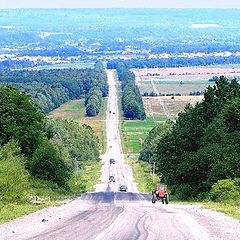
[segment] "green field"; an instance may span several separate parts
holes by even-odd
[[[123,149],[125,154],[139,154],[139,153],[143,148],[143,147],[140,143],[140,139],[144,140],[152,129],[153,128],[159,123],[167,120],[169,118],[153,117],[147,117],[147,119],[143,121],[139,120],[123,120],[121,126],[122,135],[123,141]]]

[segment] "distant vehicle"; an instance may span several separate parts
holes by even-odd
[[[115,114],[115,112],[112,113]]]
[[[110,148],[112,148],[111,144],[109,147]]]
[[[115,182],[115,177],[111,175],[110,177],[109,175],[109,182]]]
[[[121,191],[127,192],[127,186],[125,185],[121,185],[119,189]]]
[[[115,164],[115,160],[114,159],[110,159],[110,164]]]
[[[108,112],[111,113],[111,111]]]
[[[152,192],[152,203],[156,203],[157,200],[162,201],[162,204],[166,203],[167,205],[169,201],[169,197],[167,191],[167,185],[163,184],[159,184],[155,187],[157,188]]]

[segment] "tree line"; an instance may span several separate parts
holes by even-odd
[[[99,142],[92,129],[86,125],[80,125],[76,123],[58,119],[59,120],[48,119],[33,105],[28,96],[11,86],[2,86],[0,89],[0,151],[0,202],[27,202],[29,194],[34,194],[33,181],[35,186],[47,186],[54,191],[61,189],[65,191],[71,192],[71,188],[69,182],[74,174],[77,164],[81,169],[81,164],[87,161],[98,161],[99,157]]]
[[[201,66],[213,65],[230,64],[239,64],[240,62],[240,58],[239,56],[219,57],[215,57],[211,56],[213,57],[197,57],[191,58],[181,57],[159,58],[154,58],[150,59],[146,58],[142,59],[137,59],[121,60],[126,66],[128,69],[137,68],[159,68],[176,67],[180,67]],[[119,62],[119,60],[110,60],[112,61],[108,61],[107,66],[108,69],[115,69]]]
[[[124,115],[125,118],[132,119],[138,119],[142,120],[146,118],[142,97],[140,93],[139,89],[135,82],[135,75],[129,71],[126,67],[124,63],[120,62],[116,65],[116,69],[118,76],[119,80],[121,81],[122,97],[122,108]]]
[[[106,97],[108,93],[107,82],[107,77],[102,64],[101,62],[97,62],[95,65],[95,71],[99,73],[99,75],[105,75],[104,81],[105,79],[104,86],[106,87],[102,88],[101,89],[101,85],[95,84],[92,85],[90,89],[86,95],[85,100],[86,112],[87,116],[94,116],[98,115],[101,109],[103,101],[103,97]]]
[[[31,71],[24,70],[18,71],[6,71],[0,72],[0,85],[11,85],[17,88],[28,95],[31,99],[35,105],[39,107],[43,113],[47,114],[52,110],[58,107],[62,104],[70,100],[78,99],[83,98],[87,95],[92,88],[98,87],[102,93],[102,97],[106,97],[108,93],[107,77],[103,67],[101,63],[98,61],[93,69],[88,68],[86,69],[59,69],[53,70]]]
[[[187,105],[175,123],[171,123],[170,127],[163,131],[163,128],[158,126],[150,132],[149,136],[145,142],[145,147],[139,158],[145,161],[151,160],[157,162],[157,173],[162,176],[162,180],[171,186],[172,190],[179,198],[186,199],[208,196],[209,192],[213,193],[213,198],[219,197],[223,195],[223,189],[232,186],[231,190],[236,196],[240,197],[240,191],[235,191],[240,185],[240,181],[234,180],[240,177],[240,150],[239,146],[240,142],[240,84],[234,79],[230,81],[224,77],[221,77],[214,86],[209,86],[204,93],[204,100],[194,107]]]

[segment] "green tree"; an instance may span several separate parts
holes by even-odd
[[[32,157],[28,162],[28,167],[32,175],[40,179],[51,181],[59,185],[60,186],[66,186],[66,184],[71,175],[71,170],[64,161],[51,142],[47,140],[44,140],[39,147],[35,152]]]
[[[28,97],[24,93],[20,93],[17,89],[9,86],[0,88],[0,144],[6,144],[9,140],[13,139],[17,140],[21,148],[23,154],[27,156],[31,155],[37,148],[41,141],[42,137],[42,133],[44,129],[43,119],[43,115],[39,113],[35,107],[30,101]]]
[[[6,202],[10,202],[21,203],[27,201],[27,197],[30,187],[28,180],[28,176],[29,177],[28,173],[25,169],[24,162],[25,160],[21,154],[20,149],[15,141],[11,141],[4,145],[0,150],[0,201]]]

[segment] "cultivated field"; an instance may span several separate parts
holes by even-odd
[[[166,120],[167,120],[167,117],[163,118],[157,117],[153,118],[151,117],[147,117],[147,119],[143,121],[137,120],[123,120],[122,123],[121,129],[123,133],[122,138],[123,136],[123,149],[125,154],[139,154],[139,153],[143,148],[143,147],[140,142],[146,138],[149,133],[157,124]]]
[[[173,100],[172,97],[168,96],[154,97],[143,97],[144,105],[146,113],[148,117],[159,118],[176,118],[178,115],[178,113],[182,112],[187,104],[189,103],[194,106],[197,102],[201,102],[203,99],[203,95],[199,96],[175,96]]]
[[[102,151],[104,151],[105,145],[105,137],[106,139],[105,132],[105,118],[107,99],[104,99],[104,106],[103,106],[101,111],[98,116],[94,117],[87,117],[85,114],[84,98],[80,100],[71,101],[68,103],[64,104],[60,107],[51,112],[49,115],[50,118],[59,118],[76,121],[77,122],[81,124],[86,124],[90,126],[92,126],[91,127],[98,137],[100,142],[100,146],[102,146]]]
[[[142,94],[146,92],[153,92],[157,94],[175,94],[188,95],[192,92],[203,92],[208,85],[212,85],[213,83],[207,81],[214,76],[219,77],[223,75],[229,78],[240,77],[240,67],[224,67],[214,67],[216,68],[211,67],[205,68],[201,67],[167,68],[141,69],[134,69],[132,70],[136,76],[136,81],[139,87]]]

